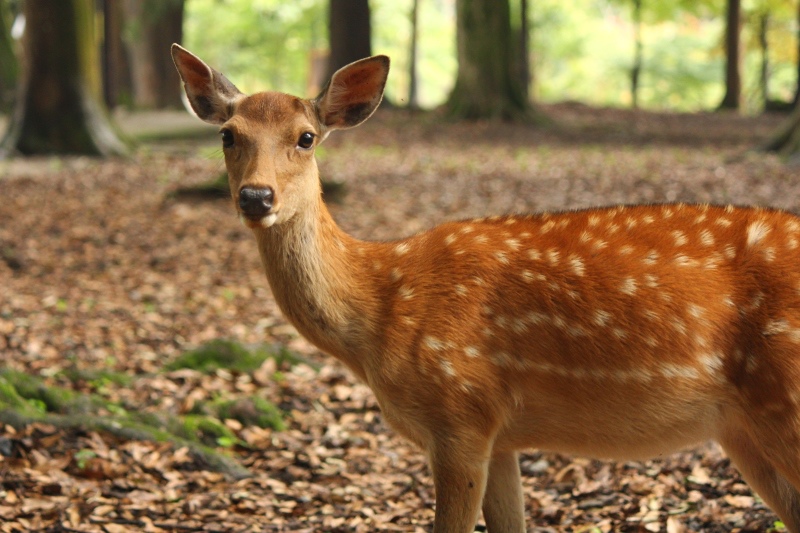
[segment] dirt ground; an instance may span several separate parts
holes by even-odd
[[[431,476],[421,453],[385,426],[372,394],[338,363],[304,341],[279,313],[263,275],[252,235],[236,221],[229,199],[206,201],[174,194],[178,189],[212,180],[224,170],[214,129],[205,134],[179,114],[123,116],[126,131],[147,137],[130,159],[48,158],[0,161],[0,367],[24,371],[49,383],[100,396],[139,411],[185,413],[202,398],[257,395],[276,403],[284,412],[287,429],[279,431],[225,421],[239,443],[220,450],[253,472],[250,478],[235,480],[208,469],[185,447],[121,438],[104,432],[36,424],[24,428],[0,427],[0,532],[255,531],[431,531],[434,499]],[[799,211],[800,169],[751,150],[780,124],[780,116],[742,117],[725,114],[677,115],[594,109],[573,103],[545,108],[553,123],[543,127],[491,123],[449,124],[434,116],[381,111],[360,129],[334,133],[317,152],[323,178],[343,183],[347,194],[331,210],[344,229],[365,240],[400,237],[448,220],[496,214],[644,202],[696,202],[752,204]],[[720,532],[763,531],[781,527],[714,444],[644,463],[612,463],[531,451],[522,460],[529,531],[605,532],[610,531]],[[163,366],[188,349],[218,338],[286,346],[307,360],[282,369],[269,362],[252,374],[229,371],[163,371]],[[129,375],[128,382],[68,380],[69,372],[101,369]],[[175,132],[193,133],[189,139],[175,139]]]

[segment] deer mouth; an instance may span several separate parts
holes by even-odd
[[[243,213],[239,212],[239,218],[242,224],[250,229],[263,228],[269,228],[274,225],[277,220],[277,213],[273,212],[259,218],[253,218],[248,216]]]

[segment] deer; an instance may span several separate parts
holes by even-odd
[[[390,58],[380,55],[360,60],[336,70],[317,98],[305,99],[278,92],[241,93],[229,80],[177,43],[171,52],[191,106],[201,120],[218,125],[235,211],[253,234],[272,294],[285,317],[320,350],[337,358],[373,391],[386,423],[421,448],[429,461],[435,492],[434,533],[471,533],[481,513],[490,533],[519,533],[527,530],[518,453],[528,447],[604,459],[631,460],[663,455],[710,440],[718,442],[745,479],[793,533],[800,530],[800,218],[779,209],[684,203],[619,206],[449,221],[421,233],[394,241],[374,242],[354,238],[338,227],[322,198],[315,148],[334,130],[353,128],[367,120],[380,105],[389,71]]]

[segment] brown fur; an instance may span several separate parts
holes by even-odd
[[[312,151],[295,146],[302,132],[313,132],[320,142],[329,128],[350,127],[367,118],[379,101],[389,61],[368,59],[337,72],[331,85],[346,87],[312,102],[273,92],[241,97],[223,124],[238,140],[225,153],[234,199],[242,187],[271,187],[274,193],[273,219],[245,222],[253,229],[270,286],[280,308],[305,337],[341,360],[374,390],[388,423],[423,448],[430,458],[437,494],[435,532],[471,532],[482,506],[490,532],[521,532],[525,529],[516,450],[535,447],[600,457],[637,458],[664,454],[709,439],[717,439],[791,531],[800,532],[800,463],[797,455],[800,422],[800,220],[784,212],[760,209],[686,205],[620,207],[563,213],[503,217],[447,223],[404,240],[386,243],[357,241],[340,230],[321,201],[318,172]],[[174,51],[179,71],[205,72],[187,51]],[[320,109],[336,109],[335,125],[320,117]],[[193,93],[201,92],[195,75],[183,77]]]

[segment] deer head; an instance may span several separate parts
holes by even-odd
[[[211,68],[196,56],[175,43],[172,47],[173,59],[182,79],[191,106],[200,119],[219,127],[232,196],[241,220],[251,228],[268,227],[289,222],[306,206],[314,205],[320,193],[319,176],[314,155],[315,148],[334,130],[354,127],[368,119],[381,103],[389,68],[389,58],[385,56],[370,57],[345,66],[336,72],[318,97],[309,100],[277,92],[260,92],[247,97],[220,73]]]

